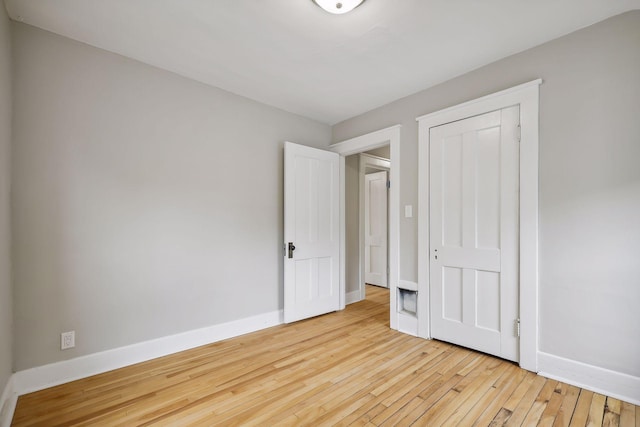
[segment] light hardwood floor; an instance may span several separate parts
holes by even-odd
[[[13,420],[15,426],[105,425],[109,426],[170,425],[252,425],[256,426],[343,425],[391,426],[408,425],[449,426],[453,425],[504,426],[640,426],[640,408],[621,401],[529,373],[508,362],[445,343],[414,338],[388,329],[388,290],[367,286],[367,300],[348,306],[346,310],[288,325],[280,326],[95,376],[20,397]]]

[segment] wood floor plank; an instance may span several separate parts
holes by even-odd
[[[380,403],[376,403],[374,406],[370,407],[365,412],[360,415],[360,411],[354,411],[353,413],[341,420],[336,423],[336,426],[364,426],[368,424],[371,424],[371,420],[378,414],[386,409],[386,406]]]
[[[537,425],[539,422],[543,413],[547,406],[550,400],[552,395],[558,384],[557,381],[547,380],[547,381],[536,398],[528,413],[523,423],[525,425]]]
[[[291,405],[287,404],[286,406],[281,408],[281,412],[285,413],[290,411],[294,413],[303,408],[312,404],[313,401],[317,400],[322,397],[316,395],[309,395],[306,399],[299,401],[295,402],[295,404]],[[376,349],[373,350],[381,356],[387,357],[387,352],[381,352]],[[269,419],[270,423],[276,422],[281,418],[276,416],[277,417]],[[363,369],[367,369],[367,366],[364,366]],[[390,348],[389,351],[393,351]],[[322,372],[321,375],[325,375]]]
[[[503,406],[509,413],[513,413],[513,412],[521,401],[531,386],[534,381],[537,377],[534,373],[527,372],[525,378],[510,397],[507,400]]]
[[[596,392],[593,397],[591,406],[589,410],[589,414],[587,422],[587,427],[601,427],[603,422],[604,414],[604,409],[606,400],[606,396],[604,396]]]
[[[489,427],[496,427],[505,425],[507,421],[510,417],[512,413],[511,411],[503,407],[502,407],[498,413],[494,418],[489,425]]]
[[[462,421],[483,397],[486,392],[491,389],[492,385],[509,369],[509,363],[500,363],[496,364],[493,358],[483,371],[466,387],[462,391],[459,398],[447,411],[443,411],[432,420],[434,424],[458,425],[464,423]]]
[[[553,427],[568,427],[571,420],[572,415],[575,409],[580,391],[578,387],[567,385],[567,390],[562,403],[555,418],[554,422]]]
[[[474,425],[485,426],[490,424],[500,412],[504,403],[511,395],[526,376],[526,372],[520,369],[514,365],[494,386],[491,391],[493,395],[492,399],[486,398],[483,406],[480,406],[481,409],[484,405],[484,409],[477,418],[474,416]]]
[[[442,411],[454,401],[457,399],[460,393],[452,388],[450,389],[432,405],[421,405],[406,414],[394,425],[405,426],[409,426],[415,423],[419,425],[433,425],[432,418],[434,417]]]
[[[473,425],[487,409],[493,412],[492,405],[493,401],[497,398],[500,399],[502,393],[506,391],[511,392],[505,388],[497,389],[497,384],[506,379],[513,373],[516,368],[506,364],[503,371],[499,375],[495,375],[490,378],[494,381],[488,384],[489,388],[481,388],[477,391],[481,392],[478,400],[474,399],[475,403],[464,415],[458,424],[465,425]],[[491,419],[493,419],[498,410],[496,409],[489,419],[484,421],[485,425],[489,423]],[[462,415],[462,411],[458,412]]]
[[[636,407],[631,404],[626,402],[622,402],[621,405],[620,423],[621,427],[636,427]]]
[[[639,427],[640,413],[637,406],[541,377],[521,369],[509,362],[443,342],[420,339],[389,329],[389,290],[367,285],[367,299],[349,306],[345,310],[287,325],[282,325],[141,363],[22,396],[18,400],[12,424],[16,426],[231,426],[282,426],[477,425],[505,426],[534,425],[564,427],[593,425]]]
[[[442,396],[442,384],[447,380],[437,371],[442,370],[440,366],[449,364],[449,358],[455,358],[456,353],[455,349],[448,357],[443,359],[430,370],[424,373],[430,375],[420,384],[414,388],[401,388],[396,390],[394,394],[386,397],[382,402],[387,408],[372,419],[372,423],[380,423],[392,416],[416,397],[420,395],[428,396],[423,402],[423,406],[430,406]],[[446,376],[448,370],[444,370]],[[440,393],[437,391],[441,389]]]
[[[544,410],[541,415],[539,421],[537,425],[540,427],[551,427],[555,424],[555,419],[559,412],[561,407],[564,400],[564,397],[567,391],[567,385],[561,383],[557,383],[555,388],[549,399],[546,403]]]
[[[620,425],[621,401],[617,399],[611,397],[607,397],[604,410],[604,414],[602,426],[605,427],[617,427]]]
[[[593,392],[586,390],[581,390],[575,410],[571,420],[570,427],[584,427],[586,426],[589,413],[594,394]]]
[[[420,397],[415,396],[405,405],[399,408],[392,414],[381,422],[377,421],[372,421],[373,424],[377,426],[384,427],[394,426],[403,418],[414,410],[422,405],[424,401]]]
[[[535,377],[530,386],[522,398],[515,407],[512,412],[512,414],[507,421],[505,425],[510,427],[513,426],[521,426],[524,420],[535,401],[538,395],[547,381],[544,377]]]

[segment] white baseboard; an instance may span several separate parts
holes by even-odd
[[[12,375],[9,379],[5,387],[3,392],[0,396],[0,427],[8,427],[10,426],[17,401],[18,395],[14,387],[14,376]]]
[[[362,300],[361,294],[359,290],[355,291],[353,291],[346,294],[345,299],[345,303],[347,304],[351,304]]]
[[[283,312],[280,310],[216,325],[122,347],[51,364],[20,371],[13,375],[13,385],[15,393],[21,395],[79,379],[142,362],[219,341],[278,325],[283,323]]]
[[[538,352],[538,361],[539,375],[564,382],[573,385],[640,406],[640,378],[626,374],[594,366],[542,352]]]

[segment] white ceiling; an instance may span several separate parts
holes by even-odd
[[[176,73],[222,89],[326,123],[333,124],[444,81],[504,57],[537,45],[622,12],[640,8],[640,0],[369,0],[347,15],[330,15],[319,8],[310,0],[5,0],[12,18]]]

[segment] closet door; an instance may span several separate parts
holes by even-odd
[[[517,136],[519,121],[519,108],[515,106],[432,128],[430,132],[430,302],[432,337],[475,349],[514,361],[518,361],[518,341],[516,323],[518,317],[518,262],[519,144]]]

